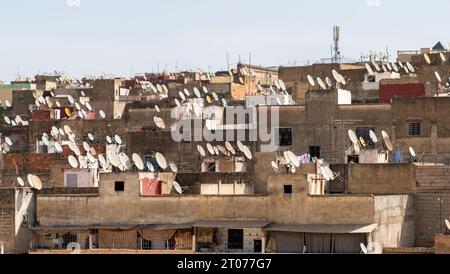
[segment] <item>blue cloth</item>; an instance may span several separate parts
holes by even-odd
[[[403,158],[401,150],[395,150],[393,153],[393,159],[394,163],[401,163],[403,162]]]

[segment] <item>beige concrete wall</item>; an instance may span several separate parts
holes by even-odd
[[[358,194],[368,193],[369,194],[407,194],[414,193],[416,181],[415,179],[414,166],[411,164],[349,164],[348,168],[349,180],[348,189],[349,193]]]

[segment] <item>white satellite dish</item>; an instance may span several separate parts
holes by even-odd
[[[273,82],[277,89],[278,90],[282,89],[281,88],[278,81],[276,80]]]
[[[285,84],[283,80],[279,79],[279,81],[278,79],[279,85],[281,89],[281,90],[286,91],[287,89]]]
[[[330,178],[331,181],[335,179],[335,176],[333,172],[329,167],[330,166],[324,166],[324,170],[326,174],[327,172],[327,177]]]
[[[237,141],[237,145],[240,151],[243,152],[244,148],[244,146],[242,142],[241,141]]]
[[[19,124],[23,121],[22,120],[21,116],[17,115],[16,114],[15,120],[17,124]]]
[[[198,145],[197,148],[198,151],[201,156],[201,157],[205,157],[206,155],[206,153],[204,149],[201,145]]]
[[[165,129],[166,127],[164,120],[162,118],[155,116],[154,118],[154,122],[157,127],[161,129]]]
[[[17,177],[17,181],[20,186],[23,187],[25,186],[24,180],[20,177]]]
[[[328,77],[327,76],[325,80],[329,88],[331,88],[333,85],[332,80]]]
[[[5,123],[9,125],[11,124],[11,121],[9,117],[5,116],[4,117]]]
[[[28,174],[27,177],[28,184],[29,184],[31,188],[34,188],[35,186],[33,180],[33,176],[32,174]]]
[[[215,154],[219,156],[220,154],[220,152],[217,146],[215,146],[213,147]]]
[[[248,158],[246,159],[252,160],[253,158],[253,156],[251,150],[250,151],[249,147],[245,146],[243,147],[243,151],[244,155]]]
[[[445,223],[448,231],[449,230],[450,232],[450,222],[447,218],[445,221]]]
[[[442,82],[442,79],[438,71],[435,71],[434,73],[436,78],[439,83]]]
[[[173,183],[173,187],[178,194],[182,194],[182,189],[178,182],[174,181]]]
[[[377,62],[373,61],[371,61],[373,66],[378,73],[379,71],[380,73],[381,69]]]
[[[122,153],[119,154],[120,161],[125,170],[127,170],[131,168],[132,166],[132,164],[129,158],[126,154],[122,152]]]
[[[392,71],[393,69],[390,63],[386,63],[386,66],[389,71]]]
[[[163,89],[161,85],[159,83],[158,85],[157,83],[156,88],[159,93],[162,93],[163,91]]]
[[[74,156],[70,155],[68,158],[68,161],[71,167],[75,169],[76,168],[78,168],[78,162],[76,158]]]
[[[195,94],[197,98],[201,98],[201,94],[198,88],[197,87],[194,87],[193,91],[194,89],[194,94]]]
[[[75,102],[74,98],[73,97],[69,95],[68,97],[67,97],[70,104],[74,104]]]
[[[91,152],[87,152],[87,157],[90,163],[95,163],[96,161],[95,157],[94,156]]]
[[[425,53],[424,56],[425,62],[430,65],[431,64],[431,60],[428,54]]]
[[[73,133],[69,133],[68,136],[69,140],[74,143],[75,143],[75,141],[76,135]]]
[[[186,98],[184,93],[180,91],[179,94],[179,96],[183,102],[184,100],[185,102]]]
[[[373,130],[370,130],[369,133],[369,135],[373,143],[378,143],[378,138]]]
[[[86,101],[80,99],[79,103],[84,106],[85,106],[86,102]]]
[[[156,156],[156,160],[160,168],[164,170],[168,168],[167,162],[164,156],[160,153],[156,153],[155,158]]]
[[[106,136],[106,140],[108,144],[111,144],[112,142],[112,138],[110,136]]]
[[[158,112],[159,114],[160,110],[160,109],[158,105],[155,105],[154,107],[157,113]]]
[[[417,156],[415,150],[411,147],[409,147],[409,152],[412,157],[416,157]]]
[[[90,152],[90,146],[87,142],[83,142],[83,144],[82,144],[84,149],[86,152]]]
[[[107,163],[105,157],[101,154],[98,155],[98,159],[99,161],[101,166],[105,169],[106,169],[107,165]]]
[[[77,102],[75,103],[75,107],[79,112],[81,109],[81,107],[79,103]]]
[[[90,141],[94,141],[95,139],[94,135],[90,133],[88,133],[88,138]]]
[[[5,103],[6,107],[8,107],[8,108],[12,106],[11,102],[8,100],[6,100]]]
[[[332,180],[329,176],[329,174],[325,168],[325,166],[320,166],[320,168],[322,175],[326,181],[332,181]]]
[[[8,137],[5,137],[5,142],[8,146],[12,146],[13,144],[12,140]]]
[[[368,254],[368,251],[366,246],[362,243],[360,243],[361,252],[364,254]]]
[[[173,162],[169,162],[169,166],[171,170],[173,173],[177,173],[178,172],[178,168],[176,164]]]
[[[109,160],[114,167],[119,167],[120,164],[121,166],[121,162],[118,154],[114,153],[109,153],[108,157],[109,159]]]
[[[71,126],[66,125],[65,124],[63,128],[65,132],[68,136],[70,133],[72,133],[72,131],[70,127]]]
[[[335,81],[339,83],[340,81],[340,74],[334,69],[333,68],[332,73],[333,77]]]
[[[313,79],[311,75],[307,75],[307,79],[311,87],[314,87],[315,85],[314,79]]]
[[[32,175],[32,179],[31,177],[33,184],[33,188],[37,190],[41,190],[42,188],[42,182],[38,176]]]
[[[190,93],[188,89],[186,87],[183,91],[185,95],[189,97],[190,95]]]
[[[352,130],[348,130],[348,133],[349,137],[353,144],[358,143],[358,139],[354,131]]]
[[[221,153],[225,155],[229,155],[229,151],[224,146],[218,145],[217,148]]]
[[[12,120],[11,123],[12,126],[17,126],[17,125],[16,121]]]
[[[57,153],[62,153],[63,151],[63,149],[60,143],[59,142],[55,142],[55,149]]]
[[[85,97],[86,95],[84,91],[81,91],[81,96]]]
[[[147,162],[147,166],[151,173],[152,171],[152,173],[155,172],[155,168],[154,167],[151,163]]]
[[[365,65],[368,73],[369,75],[373,75],[374,73],[371,67],[367,62]]]
[[[222,98],[221,101],[222,101],[222,105],[225,107],[229,106],[228,105],[228,103],[226,99],[224,98]]]
[[[181,105],[180,101],[176,98],[175,99],[175,103],[177,107],[181,107]]]
[[[123,144],[122,143],[122,139],[119,135],[115,135],[114,138],[115,142],[119,145]]]
[[[138,169],[142,171],[145,167],[141,157],[137,154],[135,152],[132,156],[132,161],[133,159],[134,164]]]
[[[416,72],[415,71],[415,70],[411,63],[409,62],[406,63],[406,64],[408,68],[408,70],[412,73]]]
[[[272,169],[276,172],[280,171],[279,170],[278,164],[274,161],[271,162]]]
[[[72,142],[68,142],[68,146],[71,151],[74,152],[75,150],[76,144]]]
[[[317,77],[317,82],[321,89],[322,88],[324,90],[326,90],[327,89],[325,84],[321,78],[319,77]]]
[[[445,63],[446,62],[446,58],[444,54],[442,53],[440,53],[440,57],[443,63],[444,62]]]
[[[393,63],[391,64],[394,71],[398,73],[399,71],[399,69],[396,63]]]
[[[89,112],[90,111],[91,112],[93,108],[92,107],[89,102],[86,102],[85,105]]]
[[[383,72],[385,73],[388,72],[388,71],[384,63],[382,63],[381,67]]]
[[[387,132],[383,131],[382,130],[382,134],[386,148],[390,151],[393,151],[394,147]]]
[[[212,92],[213,99],[216,101],[219,101],[219,97],[216,92]]]
[[[106,114],[102,109],[101,111],[100,109],[99,114],[101,118],[101,119],[105,119],[106,118]]]
[[[234,148],[231,143],[227,141],[226,143],[225,141],[225,146],[230,153],[234,155],[236,154],[236,152]]]
[[[213,146],[209,143],[207,143],[207,149],[211,155],[215,155],[215,151]]]

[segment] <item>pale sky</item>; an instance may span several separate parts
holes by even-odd
[[[230,54],[232,67],[237,63],[240,54],[243,62],[248,62],[250,51],[253,64],[271,66],[300,64],[329,57],[332,40],[332,25],[341,25],[341,49],[344,56],[357,60],[362,53],[371,50],[384,51],[388,45],[392,55],[396,55],[397,49],[418,49],[422,47],[431,47],[439,40],[448,46],[448,16],[450,12],[450,0],[347,0],[343,1],[329,0],[230,0],[226,1],[202,0],[1,0],[0,7],[0,80],[10,81],[20,72],[21,76],[33,76],[37,73],[58,70],[77,76],[106,72],[121,76],[130,76],[132,70],[136,73],[156,71],[159,63],[161,70],[189,69],[216,70],[227,68],[226,52]]]

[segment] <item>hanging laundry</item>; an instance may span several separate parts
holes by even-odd
[[[393,162],[396,163],[401,163],[403,162],[403,158],[401,150],[397,150],[393,151]]]

